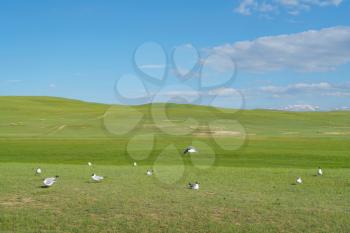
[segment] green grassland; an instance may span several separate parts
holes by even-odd
[[[158,104],[129,107],[119,105],[113,106],[52,97],[0,97],[0,232],[203,232],[350,232],[350,112],[305,112],[301,113],[265,110],[244,110],[240,111],[178,104]],[[60,175],[60,179],[54,187],[47,189],[40,188],[42,177]],[[181,156],[182,149],[193,143],[204,143],[197,155]],[[93,172],[107,176],[105,181],[98,184],[90,182],[89,176]],[[195,191],[186,189],[187,182],[197,180],[201,183],[201,190]],[[35,176],[33,169],[39,165],[44,170],[42,176]],[[323,177],[315,176],[318,165],[326,171]],[[149,167],[155,169],[155,175],[149,178],[144,174]],[[304,184],[294,185],[296,176],[302,176]],[[137,157],[139,166],[131,167],[132,163]],[[94,163],[92,169],[87,166],[88,160]],[[131,144],[134,155],[127,153]],[[229,124],[235,120],[238,124]]]

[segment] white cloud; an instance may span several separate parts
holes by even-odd
[[[174,90],[172,91],[167,91],[158,93],[157,95],[162,96],[173,97],[171,98],[178,97],[198,97],[201,93],[199,91],[191,90],[183,90],[185,91],[178,90]]]
[[[319,91],[329,90],[333,88],[332,85],[326,82],[322,82],[320,83],[301,83],[293,84],[285,86],[264,86],[260,88],[261,91],[270,93],[275,94],[292,94],[300,92],[304,92]]]
[[[233,88],[217,88],[219,89],[215,89],[208,91],[186,90],[172,90],[162,91],[157,94],[158,95],[172,97],[190,97],[209,96],[225,97],[230,96],[241,96],[240,92],[237,90]]]
[[[310,10],[313,7],[318,7],[339,6],[342,2],[342,0],[273,0],[268,1],[264,0],[265,1],[257,0],[242,0],[239,4],[234,10],[237,13],[248,16],[255,12],[260,13],[277,12],[281,11],[285,11],[292,15],[297,15],[301,12]]]
[[[272,97],[279,98],[286,96],[302,95],[309,94],[316,96],[326,96],[333,97],[346,98],[350,97],[350,87],[349,83],[335,84],[331,84],[327,82],[321,82],[319,83],[302,83],[292,84],[285,86],[272,86],[274,85],[260,87],[257,91],[254,89],[255,93],[259,93],[263,92],[266,93],[271,94]]]
[[[278,0],[277,3],[278,3],[285,6],[304,7],[318,6],[322,7],[327,6],[337,6],[341,4],[342,0]]]
[[[277,8],[271,4],[263,2],[264,3],[260,4],[260,6],[258,10],[263,13],[266,13],[275,11]]]
[[[283,108],[283,110],[288,111],[315,111],[319,110],[319,106],[307,104],[296,104],[294,105],[289,105]]]
[[[350,92],[346,92],[336,91],[337,92],[331,92],[323,94],[326,96],[343,97],[350,97]]]
[[[256,9],[257,5],[256,1],[254,0],[242,0],[238,7],[233,10],[236,12],[245,15],[251,15],[252,11],[252,10]]]
[[[240,2],[240,4],[233,10],[237,13],[244,15],[250,15],[254,12],[259,12],[263,14],[264,14],[278,10],[277,9],[277,7],[272,4],[264,2],[260,3],[258,1],[254,0],[244,0]]]
[[[350,27],[339,27],[341,26],[315,30],[311,30],[299,33],[274,36],[261,37],[251,41],[242,41],[231,44],[221,45],[208,50],[214,52],[227,54],[235,60],[239,69],[246,70],[252,72],[262,72],[286,69],[307,72],[319,72],[332,70],[343,64],[350,62]]]
[[[219,89],[210,90],[207,94],[211,96],[231,96],[240,95],[240,94],[236,89],[232,88],[217,88]]]
[[[350,111],[350,107],[344,106],[340,106],[342,107],[338,107],[333,110],[346,111]]]

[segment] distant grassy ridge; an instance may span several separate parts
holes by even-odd
[[[81,161],[92,160],[102,163],[123,164],[129,164],[132,159],[126,152],[126,148],[129,141],[134,135],[145,134],[155,134],[156,146],[153,153],[142,162],[146,164],[152,164],[161,150],[170,144],[174,144],[178,150],[172,153],[180,153],[183,148],[196,140],[208,143],[215,152],[216,156],[215,164],[222,166],[263,166],[314,167],[319,165],[331,167],[350,167],[350,112],[345,111],[323,112],[293,112],[266,110],[248,110],[218,109],[210,107],[176,104],[167,104],[165,110],[166,119],[157,117],[164,113],[163,104],[153,104],[151,110],[149,105],[129,106],[118,105],[114,106],[53,97],[24,97],[2,96],[0,100],[0,162],[32,162],[39,161],[47,163],[80,163]],[[235,120],[243,127],[245,139],[242,147],[238,150],[228,151],[223,149],[220,145],[229,146],[241,140],[236,133],[241,130],[229,125],[224,126],[214,134],[208,125],[218,119]],[[116,135],[110,132],[105,125],[104,118],[112,111],[113,121],[120,123],[116,127],[132,125],[139,114],[143,117],[132,131],[124,135]],[[193,133],[182,136],[172,135],[163,131],[163,129],[178,133],[192,128],[197,128]],[[140,152],[144,149],[149,141],[141,142],[137,145]],[[191,118],[199,124],[185,123],[187,118]],[[204,157],[206,151],[202,151]]]
[[[0,137],[41,137],[78,137],[82,138],[91,137],[107,137],[105,133],[106,129],[103,125],[103,117],[106,112],[112,106],[104,104],[91,103],[75,100],[51,97],[14,97],[0,97]],[[167,104],[166,109],[169,120],[179,121],[187,119],[188,117],[193,118],[197,121],[204,123],[217,119],[233,119],[240,122],[251,136],[294,136],[303,137],[307,136],[318,137],[350,137],[350,111],[320,112],[292,112],[269,110],[241,110],[219,109],[211,107],[176,104]],[[148,105],[133,106],[134,109],[145,115],[144,120],[147,124],[154,124]],[[130,107],[121,105],[116,105],[114,111],[119,111],[119,114],[123,114]],[[162,104],[153,104],[154,109],[162,109]],[[132,115],[127,115],[128,118],[132,118]],[[158,122],[158,126],[162,123]]]

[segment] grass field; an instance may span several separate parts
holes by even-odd
[[[213,232],[350,232],[350,112],[309,112],[301,113],[263,110],[248,110],[240,111],[217,109],[207,107],[170,104],[166,111],[166,119],[162,117],[162,104],[131,107],[125,106],[111,106],[50,97],[0,97],[0,232]],[[49,189],[40,188],[43,176],[60,175],[58,183]],[[199,153],[187,157],[181,156],[182,149],[193,143],[199,145]],[[90,182],[91,172],[107,176],[106,180],[98,184]],[[198,180],[201,185],[200,191],[186,189],[187,182]],[[324,177],[315,176],[318,165],[325,169]],[[39,166],[43,169],[42,177],[35,176],[33,169]],[[155,175],[149,178],[144,174],[149,167],[155,169]],[[305,182],[301,185],[293,185],[297,176],[301,176]],[[235,120],[240,124],[223,124]],[[135,159],[140,166],[131,167]],[[92,168],[87,166],[88,160],[94,164]],[[188,116],[195,121],[184,121]]]

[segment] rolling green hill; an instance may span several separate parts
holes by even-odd
[[[291,112],[264,110],[244,110],[240,111],[225,109],[218,109],[210,107],[175,104],[159,104],[136,106],[131,107],[118,105],[112,106],[60,98],[46,97],[0,97],[0,161],[77,163],[88,160],[111,164],[128,164],[132,160],[126,151],[128,143],[135,135],[155,135],[155,144],[154,151],[143,162],[150,165],[162,150],[173,143],[179,152],[194,140],[206,143],[215,151],[215,164],[223,166],[288,166],[313,167],[319,165],[331,167],[350,167],[350,146],[348,142],[350,138],[350,112]],[[145,137],[137,143],[134,150],[144,151],[148,146],[149,140]],[[235,120],[238,124],[230,124]]]
[[[111,106],[103,104],[90,103],[74,100],[50,97],[0,97],[0,109],[1,113],[0,120],[0,137],[4,138],[19,137],[67,137],[77,137],[81,138],[90,137],[106,137],[106,129],[103,125],[104,115],[109,112],[111,107],[116,120],[132,121],[133,115],[137,112],[145,116],[142,122],[147,125],[148,130],[155,131],[163,126],[166,127],[166,123],[160,122],[156,122],[156,127],[153,121],[154,116],[149,111],[150,105],[134,106],[132,112],[130,107],[121,105]],[[279,136],[286,137],[290,136],[307,137],[315,137],[346,138],[350,137],[350,111],[328,112],[292,112],[265,110],[246,110],[240,111],[225,109],[218,109],[210,107],[175,104],[169,104],[165,106],[168,121],[180,121],[188,118],[192,118],[204,125],[213,120],[218,119],[233,119],[239,121],[250,136]],[[162,104],[153,104],[152,108],[156,115],[162,112],[163,108]],[[191,128],[191,125],[179,124],[178,128]],[[142,131],[147,131],[146,127],[140,125],[138,129]]]

